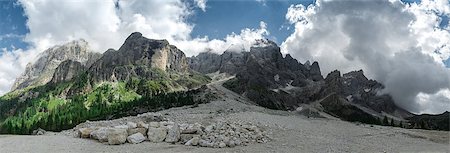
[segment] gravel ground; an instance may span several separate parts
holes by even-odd
[[[159,115],[173,121],[187,123],[199,122],[205,125],[216,120],[239,122],[250,122],[268,131],[272,140],[264,144],[254,144],[230,148],[209,148],[175,145],[164,143],[155,143],[145,142],[138,144],[127,144],[115,146],[105,145],[93,140],[76,138],[72,137],[73,130],[64,131],[59,133],[48,133],[42,136],[28,136],[6,135],[0,136],[0,153],[11,153],[16,152],[20,153],[33,152],[51,153],[70,152],[122,152],[197,152],[275,152],[450,152],[450,132],[440,131],[431,131],[367,125],[346,122],[331,118],[307,118],[292,112],[271,110],[256,106],[246,99],[220,86],[224,80],[209,84],[210,89],[218,94],[220,98],[207,104],[202,104],[195,108],[187,107],[174,108],[154,113],[148,113],[133,117],[128,117],[111,121],[81,123],[77,128],[99,124],[106,125],[115,125],[135,120],[145,119],[150,120]]]

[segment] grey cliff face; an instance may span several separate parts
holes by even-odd
[[[194,70],[198,71],[198,72],[206,74],[208,73],[212,73],[219,70],[220,68],[222,59],[220,55],[215,53],[209,52],[203,52],[196,56],[197,57],[188,58],[189,67]]]
[[[111,49],[105,52],[103,56],[90,67],[89,72],[93,81],[109,81],[126,80],[133,76],[137,76],[147,78],[160,77],[158,73],[155,73],[154,69],[157,69],[168,72],[184,73],[188,71],[188,63],[184,53],[174,46],[169,44],[167,40],[154,40],[143,37],[141,33],[135,32],[128,37],[118,51]]]
[[[320,67],[318,62],[312,62],[312,64],[308,61],[302,64],[288,54],[283,57],[278,46],[273,42],[266,40],[260,40],[251,47],[249,52],[244,52],[226,51],[221,55],[213,53],[202,53],[189,59],[190,68],[199,72],[204,73],[220,72],[235,75],[236,78],[223,84],[228,88],[247,97],[262,106],[275,109],[294,110],[300,105],[322,100],[327,100],[321,104],[329,109],[329,113],[344,111],[365,116],[372,116],[354,105],[365,107],[381,114],[384,112],[402,118],[406,117],[409,113],[397,107],[389,95],[380,95],[379,92],[383,89],[383,85],[373,80],[370,80],[365,77],[362,70],[350,72],[342,75],[339,71],[333,71],[324,79],[321,73]],[[340,105],[337,110],[333,105]],[[339,104],[329,102],[335,101]],[[349,116],[341,116],[344,118]]]
[[[374,80],[370,80],[365,77],[363,70],[354,71],[341,75],[339,71],[335,70],[327,75],[325,80],[326,84],[322,93],[322,97],[331,94],[335,94],[343,98],[350,103],[369,108],[374,111],[380,113],[384,112],[401,118],[405,118],[410,116],[410,113],[396,106],[393,100],[390,95],[386,94],[382,94],[378,93],[385,87],[382,84]]]
[[[77,61],[67,60],[63,62],[56,68],[56,69],[53,76],[51,81],[49,82],[53,84],[70,81],[71,80],[81,73],[86,70],[86,67],[84,66],[79,62]]]
[[[257,40],[255,44],[251,47],[249,52],[226,51],[221,55],[210,53],[202,53],[195,57],[190,57],[190,68],[203,73],[221,72],[236,75],[233,91],[245,95],[251,99],[258,101],[260,105],[271,108],[280,109],[293,109],[299,103],[306,102],[309,98],[303,98],[314,94],[320,91],[319,81],[324,80],[320,74],[320,69],[317,62],[309,69],[288,54],[285,57],[281,54],[280,49],[274,42],[267,40]],[[291,86],[300,86],[306,89],[295,92],[280,90],[278,89],[288,88]]]
[[[25,88],[29,86],[43,85],[49,82],[52,78],[56,68],[64,61],[69,60],[76,61],[80,63],[86,67],[90,67],[94,61],[96,61],[102,54],[92,52],[89,47],[88,43],[84,40],[76,40],[60,46],[56,46],[48,49],[39,55],[39,58],[33,63],[29,63],[26,68],[24,73],[19,77],[16,80],[12,87],[12,90],[20,89]]]

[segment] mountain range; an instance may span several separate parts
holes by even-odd
[[[298,112],[309,117],[322,117],[328,115],[344,120],[375,124],[383,124],[388,118],[391,125],[406,123],[408,127],[448,130],[448,121],[440,119],[438,123],[431,119],[413,114],[397,106],[389,94],[379,94],[384,86],[375,80],[371,80],[364,76],[363,69],[343,74],[336,70],[323,77],[318,62],[309,62],[301,63],[289,55],[283,55],[276,43],[266,39],[256,40],[249,51],[226,50],[221,54],[210,52],[204,52],[189,58],[180,50],[166,40],[156,40],[143,37],[141,33],[135,32],[130,35],[118,50],[110,49],[102,54],[93,52],[86,41],[82,40],[73,41],[63,45],[53,47],[41,53],[36,62],[28,64],[23,74],[17,78],[10,92],[0,98],[0,131],[4,133],[27,134],[38,128],[57,131],[70,128],[87,120],[109,119],[151,111],[207,102],[204,98],[198,98],[198,93],[206,93],[204,86],[212,80],[207,76],[212,73],[218,73],[235,76],[222,85],[234,92],[247,98],[255,104],[267,108]]]

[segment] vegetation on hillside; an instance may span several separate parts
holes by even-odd
[[[204,84],[209,81],[209,78],[197,74],[188,76],[179,75],[175,77],[181,78],[174,81],[170,78],[156,79],[148,79],[132,78],[125,81],[117,82],[103,82],[90,86],[86,73],[82,73],[75,80],[68,82],[56,84],[48,84],[43,86],[27,88],[19,91],[12,92],[0,98],[0,132],[14,134],[29,134],[34,130],[38,128],[53,131],[59,131],[72,128],[78,124],[87,120],[93,120],[112,119],[130,115],[134,115],[148,111],[155,111],[168,108],[203,103],[204,101],[194,99],[195,90],[173,90],[182,86],[188,85],[192,87]]]

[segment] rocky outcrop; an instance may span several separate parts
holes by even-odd
[[[100,81],[109,81],[126,80],[132,77],[136,77],[148,79],[162,77],[158,71],[184,73],[188,71],[187,59],[184,53],[174,46],[169,44],[167,40],[154,40],[143,37],[141,33],[135,32],[130,35],[125,41],[123,45],[117,51],[110,49],[104,53],[104,55],[90,67],[89,72],[93,81],[97,82]]]
[[[56,68],[51,81],[50,82],[50,83],[55,84],[72,80],[73,78],[77,76],[84,71],[85,71],[86,68],[80,62],[69,60],[67,60],[63,62]]]
[[[80,40],[76,40],[60,46],[56,46],[48,49],[39,55],[38,59],[34,62],[27,65],[25,71],[21,76],[17,78],[12,87],[12,90],[20,89],[25,88],[29,86],[34,86],[43,85],[51,81],[55,71],[58,66],[63,62],[69,60],[78,62],[82,65],[86,67],[90,67],[102,54],[92,52],[89,47],[88,43],[82,39]]]
[[[248,52],[239,52],[228,50],[221,55],[210,53],[202,53],[195,57],[190,57],[190,68],[197,71],[204,73],[218,72],[236,75],[236,79],[230,81],[224,84],[226,87],[253,100],[260,105],[268,108],[288,110],[295,109],[298,104],[309,101],[308,97],[319,91],[318,85],[323,80],[318,63],[314,62],[312,66],[306,67],[288,54],[285,57],[281,54],[280,49],[274,42],[267,40],[258,40],[250,49]],[[297,87],[305,87],[308,89],[299,90],[292,94],[291,90],[300,88],[290,88],[294,86]]]
[[[220,55],[212,52],[203,52],[198,55],[194,57],[188,58],[189,67],[194,70],[198,72],[206,74],[215,72],[219,70],[221,66],[221,63],[222,59]]]
[[[366,78],[362,70],[357,71],[353,71],[342,75],[339,71],[335,70],[327,75],[325,79],[325,85],[321,94],[322,97],[325,97],[329,95],[335,95],[342,98],[352,104],[362,107],[366,108],[374,113],[370,113],[376,117],[382,117],[383,113],[386,113],[399,118],[400,119],[406,118],[413,115],[407,111],[396,106],[393,100],[390,95],[386,94],[379,94],[379,92],[385,87],[381,84],[374,80],[370,80]],[[374,114],[375,112],[378,114]]]

